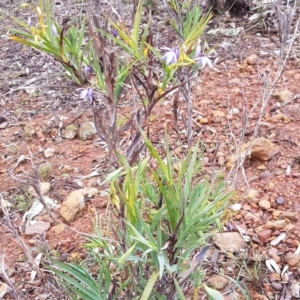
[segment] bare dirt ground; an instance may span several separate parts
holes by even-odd
[[[51,165],[51,169],[41,181],[50,182],[50,198],[61,204],[71,191],[88,186],[94,186],[100,191],[87,201],[81,215],[67,225],[81,232],[92,233],[95,213],[104,215],[109,199],[105,195],[106,190],[100,183],[104,180],[108,170],[106,149],[95,135],[94,140],[84,141],[77,138],[70,140],[62,138],[61,131],[68,123],[80,124],[84,121],[92,119],[92,113],[88,102],[79,99],[79,92],[74,85],[64,79],[60,67],[48,57],[33,50],[22,46],[8,39],[5,27],[12,26],[12,21],[5,13],[22,14],[16,4],[1,2],[0,76],[0,189],[3,199],[9,203],[9,214],[11,221],[19,230],[20,236],[32,252],[33,258],[42,251],[56,251],[61,260],[83,260],[86,254],[81,247],[86,238],[56,222],[66,223],[57,211],[53,211],[56,221],[44,212],[35,218],[52,224],[48,230],[40,234],[26,235],[20,226],[25,212],[29,209],[31,198],[27,191],[29,187],[17,182],[8,174],[23,175],[32,173],[29,148],[36,166],[46,162]],[[252,292],[252,299],[291,299],[279,297],[294,284],[298,284],[299,261],[293,264],[285,258],[290,253],[294,254],[299,245],[300,237],[300,99],[296,96],[300,94],[299,36],[284,71],[276,87],[277,92],[289,90],[289,98],[283,100],[274,94],[270,99],[264,112],[258,136],[268,139],[277,146],[279,151],[267,161],[248,159],[244,165],[244,175],[240,172],[236,180],[237,196],[234,200],[242,206],[235,211],[229,206],[228,221],[235,231],[242,227],[251,239],[245,247],[249,261],[261,261],[263,276],[257,279],[247,278],[248,286]],[[264,76],[269,75],[272,79],[278,66],[280,44],[278,32],[268,33],[254,27],[245,19],[234,19],[227,16],[210,24],[211,28],[228,28],[232,22],[237,27],[244,26],[244,31],[233,37],[207,35],[208,44],[217,45],[216,51],[219,58],[213,69],[204,69],[193,88],[195,142],[200,140],[203,151],[203,164],[207,173],[225,177],[230,173],[230,159],[235,149],[233,135],[238,143],[241,130],[246,142],[251,139],[259,118],[264,80]],[[0,226],[0,253],[4,259],[7,272],[14,285],[29,299],[63,299],[63,295],[52,286],[46,286],[41,278],[29,283],[31,268],[24,254],[24,249],[18,244],[3,215]],[[174,128],[172,108],[172,97],[159,104],[153,112],[150,123],[150,139],[158,149],[164,147],[164,132],[167,127],[172,150],[177,156],[185,155],[187,147],[184,137],[180,143]],[[274,258],[282,272],[285,265],[289,265],[290,273],[286,278],[268,270],[264,265],[267,258]],[[231,266],[227,255],[221,257],[223,270],[227,275]],[[284,240],[272,247],[269,242],[282,233],[286,233]],[[96,170],[100,173],[96,177],[80,180],[80,176],[87,175]],[[54,148],[54,155],[46,159],[44,151],[49,148]],[[247,127],[243,129],[244,112],[249,117]],[[38,85],[34,92],[20,87]],[[4,283],[4,277],[0,270],[0,280]],[[249,114],[256,101],[258,106]],[[291,101],[286,105],[279,107],[285,101]],[[26,159],[18,163],[23,154]],[[229,184],[235,183],[229,177]],[[234,109],[237,114],[229,114]],[[182,106],[184,111],[184,102],[182,98]]]

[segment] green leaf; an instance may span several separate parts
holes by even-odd
[[[177,295],[180,300],[186,300],[178,282],[175,278],[173,278],[175,285],[177,293]]]
[[[91,299],[99,299],[99,293],[97,288],[97,284],[93,278],[89,276],[88,275],[89,278],[85,277],[86,273],[87,272],[80,272],[78,269],[74,268],[70,265],[64,264],[58,261],[52,259],[53,262],[60,268],[68,274],[66,274],[58,270],[53,268],[48,268],[51,270],[57,275],[58,275],[61,280],[66,284],[67,284],[68,289],[69,289],[76,292],[77,293],[82,293]],[[70,277],[73,276],[74,278]]]
[[[130,247],[118,261],[118,269],[121,269],[124,264],[128,259],[128,258],[132,253],[134,250],[136,246],[136,242],[134,245]]]
[[[7,28],[9,31],[15,34],[21,35],[30,39],[33,39],[33,35],[31,33],[21,30],[13,28]]]
[[[22,27],[27,28],[28,27],[27,23],[26,23],[22,21],[17,18],[13,17],[15,16],[10,16],[16,23]]]
[[[142,295],[140,299],[141,300],[148,300],[149,298],[154,285],[158,277],[158,274],[155,270],[151,275],[144,290]]]
[[[157,58],[162,59],[162,56],[160,52],[153,47],[151,47],[153,46],[147,43],[144,44],[156,55],[154,56],[159,57]]]
[[[161,158],[146,135],[140,127],[139,126],[140,132],[147,147],[152,156],[155,158],[161,169],[168,182],[170,179],[170,175],[166,166],[163,162]]]
[[[137,57],[138,55],[138,49],[139,33],[141,20],[142,12],[142,1],[140,0],[137,8],[134,22],[134,26],[132,36],[133,43],[134,45],[134,49],[133,49],[136,54]]]
[[[222,294],[218,291],[209,287],[208,286],[204,284],[204,288],[207,294],[215,300],[223,300],[225,299]]]
[[[119,177],[125,174],[124,167],[121,167],[116,170],[110,173],[104,181],[103,184],[106,183],[113,181]]]

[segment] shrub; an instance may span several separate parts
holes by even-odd
[[[118,297],[129,299],[185,299],[184,295],[187,290],[192,288],[195,300],[199,289],[204,289],[214,299],[224,299],[220,293],[206,286],[203,282],[205,274],[200,265],[202,259],[209,248],[208,238],[221,228],[220,219],[226,208],[227,203],[232,194],[225,191],[223,181],[213,188],[207,179],[203,179],[199,176],[201,169],[199,162],[199,151],[197,146],[181,162],[171,156],[168,150],[165,161],[160,156],[143,132],[142,135],[151,156],[141,161],[134,167],[130,166],[123,156],[119,158],[123,166],[109,175],[106,182],[110,182],[111,214],[105,221],[111,236],[112,240],[107,240],[107,234],[103,234],[101,226],[97,230],[99,238],[91,239],[86,246],[94,260],[100,266],[96,279],[92,278],[86,268],[70,264],[56,263],[66,274],[61,271],[53,270],[59,276],[70,295],[80,295],[85,299],[97,299],[89,296],[92,291],[97,294],[98,299],[119,299]]]

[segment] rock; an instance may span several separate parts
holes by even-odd
[[[230,207],[232,211],[237,211],[241,210],[242,204],[238,203],[234,203],[236,204],[231,205],[231,207]]]
[[[258,170],[262,171],[267,169],[268,168],[264,165],[260,165],[257,167],[257,171]]]
[[[48,182],[40,182],[40,191],[42,195],[48,195],[50,191],[50,183]],[[31,185],[28,189],[28,191],[33,197],[37,197],[37,195],[33,187]]]
[[[256,203],[256,201],[259,196],[259,191],[257,191],[259,190],[249,189],[246,194],[245,197],[245,199],[254,200]]]
[[[266,229],[263,227],[265,226],[258,226],[254,228],[254,230],[256,233],[261,232]]]
[[[288,253],[287,253],[284,258],[286,263],[287,263],[289,267],[293,268],[294,267],[298,267],[298,266],[300,263],[300,254]]]
[[[270,258],[274,259],[274,260],[277,264],[281,263],[281,258],[278,254],[278,250],[277,249],[272,247],[272,249],[271,247],[268,251],[268,255]]]
[[[270,201],[266,200],[260,200],[258,204],[260,208],[264,209],[262,210],[267,210],[271,208],[271,204]]]
[[[284,115],[291,119],[295,121],[300,121],[300,106],[297,104],[290,104],[292,105],[288,105],[284,106],[282,110]]]
[[[277,282],[272,282],[271,285],[274,289],[279,291],[283,290],[283,285]]]
[[[230,252],[239,252],[244,242],[243,238],[241,236],[238,232],[225,232],[223,233],[219,233],[215,235],[215,244],[222,250]]]
[[[282,218],[285,218],[293,222],[297,222],[299,218],[299,214],[298,212],[284,211],[281,214]]]
[[[35,198],[30,207],[30,208],[23,217],[23,220],[28,219],[26,220],[31,221],[32,219],[33,218],[38,215],[45,209],[43,204],[42,204],[38,198]],[[59,209],[60,207],[60,205],[56,204],[52,199],[47,196],[44,195],[43,198],[49,209],[53,208],[55,209]]]
[[[285,204],[284,203],[284,198],[283,197],[279,197],[276,199],[276,203],[279,205]]]
[[[236,115],[240,114],[240,112],[238,108],[234,108],[229,111],[229,115]]]
[[[231,169],[233,166],[235,160],[233,156],[229,157],[228,161],[226,163],[226,167],[227,169]]]
[[[62,134],[63,138],[68,139],[72,139],[76,137],[78,133],[78,129],[76,125],[74,124],[70,124],[65,127],[65,128],[62,132]]]
[[[256,54],[252,54],[246,58],[246,63],[249,65],[256,65],[258,60],[258,56]]]
[[[266,229],[257,233],[258,236],[260,241],[263,243],[269,242],[268,241],[272,234],[272,230],[268,229]]]
[[[293,230],[294,230],[295,226],[296,225],[294,225],[290,223],[288,224],[285,226],[284,226],[283,230],[287,231],[285,232],[289,232]]]
[[[84,197],[85,195],[89,196],[93,196],[97,194],[98,193],[98,189],[94,187],[87,187],[79,190],[83,193]]]
[[[53,148],[48,148],[44,150],[44,154],[45,158],[49,158],[54,156],[55,154],[55,149]]]
[[[268,121],[277,123],[283,121],[284,123],[288,123],[292,121],[285,115],[281,113],[277,113],[279,114],[276,114],[266,119],[268,120]]]
[[[288,247],[292,248],[296,247],[295,248],[299,246],[298,243],[298,241],[294,238],[290,238],[286,240],[285,243]]]
[[[199,122],[201,124],[205,124],[209,123],[209,122],[208,118],[204,117],[202,117]]]
[[[65,230],[66,226],[63,224],[59,224],[54,226],[50,229],[51,232],[57,234],[57,235],[60,234]]]
[[[279,230],[283,228],[283,227],[287,225],[287,222],[284,220],[277,220],[275,221],[270,221],[266,223],[266,228],[277,230]]]
[[[29,235],[42,234],[47,231],[50,227],[50,223],[49,222],[39,221],[30,221],[32,222],[28,223],[25,229],[25,235]]]
[[[253,140],[251,148],[251,157],[256,158],[263,161],[267,161],[271,159],[274,155],[278,153],[279,150],[277,146],[267,139],[263,138],[260,137]],[[247,143],[244,149],[247,149],[250,144],[251,143]]]
[[[81,211],[84,206],[84,195],[81,190],[76,190],[71,192],[67,198],[63,203],[61,208],[60,211],[61,216],[68,222],[72,222],[75,218]]]
[[[254,221],[252,222],[256,223],[260,222],[260,217],[258,213],[247,212],[247,210],[243,216],[245,221]]]
[[[97,132],[94,123],[90,121],[86,122],[83,122],[80,126],[78,131],[78,135],[81,140],[89,140],[93,139],[94,136]]]
[[[250,165],[251,163],[251,157],[254,158],[265,161],[269,160],[280,150],[277,146],[267,139],[263,138],[256,138],[254,140],[244,144],[241,146],[237,154],[233,157],[231,156],[228,161],[226,165],[227,168],[233,165],[237,160],[239,164],[240,162],[240,158],[243,157],[244,159],[244,166],[246,167]]]
[[[84,197],[85,195],[92,196],[98,193],[98,189],[91,187],[90,187],[82,189],[76,190],[70,193],[65,201],[64,201],[60,210],[61,215],[66,221],[71,222],[75,219],[77,215],[81,213],[82,209],[84,206]]]
[[[214,275],[208,279],[208,283],[214,288],[218,290],[223,290],[227,285],[228,287],[229,280],[225,277],[221,275]]]
[[[213,111],[213,115],[216,117],[222,117],[220,118],[225,117],[225,113],[223,111],[215,110],[217,111]]]
[[[275,90],[272,96],[273,96],[280,102],[286,102],[293,98],[294,94],[295,93],[293,93],[288,90],[280,90],[282,91]]]
[[[252,206],[247,203],[245,203],[242,205],[242,209],[247,211],[251,211],[252,210]]]

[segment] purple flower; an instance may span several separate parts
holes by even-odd
[[[167,65],[176,63],[177,62],[179,58],[179,53],[180,55],[178,48],[174,48],[170,49],[171,48],[164,48],[168,50],[169,50],[162,58],[165,62]]]
[[[197,45],[196,48],[194,55],[194,59],[197,63],[197,64],[201,69],[205,67],[207,65],[212,68],[212,63],[210,59],[204,54],[201,53],[201,46],[199,45]]]
[[[92,72],[93,70],[94,69],[90,66],[87,66],[85,69],[85,71],[87,74]]]
[[[118,35],[118,30],[117,29],[113,29],[113,33],[112,31],[114,37],[116,38]]]
[[[197,63],[197,64],[201,69],[203,68],[207,65],[211,68],[213,67],[212,64],[211,60],[205,55],[206,56],[199,57],[195,59]]]
[[[232,232],[233,230],[233,225],[229,222],[228,221],[227,226],[228,230]]]
[[[92,88],[86,88],[88,89],[84,89],[80,94],[80,99],[83,99],[88,98],[92,104],[93,102],[93,92]]]

